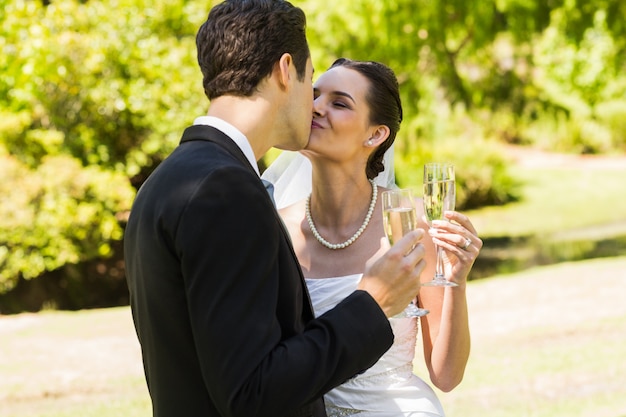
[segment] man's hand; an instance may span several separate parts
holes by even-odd
[[[420,242],[425,233],[423,229],[417,229],[407,234],[388,250],[384,255],[371,265],[368,266],[357,289],[366,291],[375,299],[387,317],[391,317],[401,312],[416,296],[419,292],[420,286],[420,275],[425,267],[425,251],[424,247]]]

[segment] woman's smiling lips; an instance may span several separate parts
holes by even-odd
[[[314,128],[322,128],[322,126],[318,123],[316,121],[312,121],[311,126],[312,130]]]

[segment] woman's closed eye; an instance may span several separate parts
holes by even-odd
[[[340,108],[350,108],[350,106],[346,103],[342,101],[335,101],[334,100],[333,105]]]

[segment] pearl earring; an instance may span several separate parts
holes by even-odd
[[[373,146],[373,142],[371,139],[366,142],[368,147],[369,145],[370,147]]]

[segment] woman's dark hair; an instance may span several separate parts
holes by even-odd
[[[389,137],[381,144],[377,148],[369,157],[366,168],[366,174],[369,179],[373,179],[384,170],[383,158],[385,153],[393,143],[400,126],[403,116],[398,81],[393,71],[382,63],[370,61],[356,61],[344,58],[339,58],[329,68],[343,67],[355,70],[368,79],[370,85],[366,97],[370,111],[370,123],[378,125],[385,125],[389,127],[390,131]]]
[[[293,57],[299,81],[304,80],[306,69],[306,62],[310,54],[305,32],[306,18],[302,10],[283,0],[227,0],[211,9],[206,22],[200,28],[196,37],[198,60],[203,76],[204,93],[211,99],[227,94],[242,96],[250,96],[264,77],[268,76],[283,54],[288,52]]]

